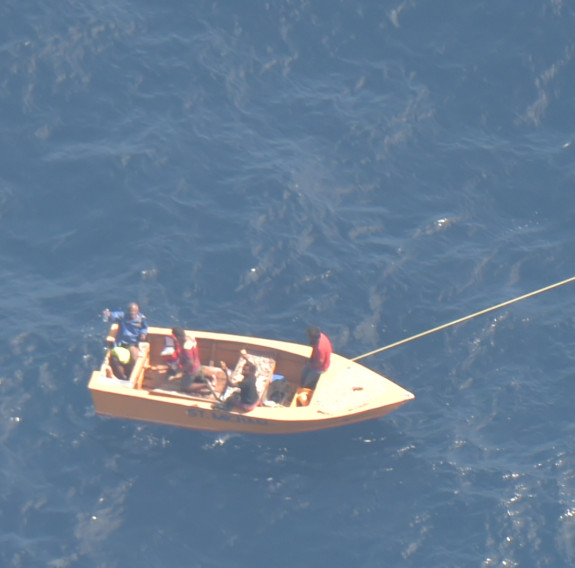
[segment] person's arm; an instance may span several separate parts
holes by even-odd
[[[146,341],[147,337],[148,329],[148,325],[146,316],[142,316],[142,326],[140,332],[139,340],[142,341]]]
[[[312,353],[308,361],[308,366],[314,369],[319,369],[321,365],[320,352],[318,348],[318,344],[313,347]]]
[[[118,323],[122,320],[124,316],[124,312],[122,311],[111,311],[113,312],[109,312],[109,321],[112,323]]]

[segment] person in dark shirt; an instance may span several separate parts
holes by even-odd
[[[242,409],[248,411],[252,410],[257,406],[259,399],[259,394],[257,390],[256,381],[257,383],[256,366],[252,363],[246,362],[242,370],[243,380],[237,385],[240,389],[240,405]]]
[[[255,365],[249,361],[246,361],[242,369],[242,379],[233,386],[238,390],[231,395],[226,402],[226,407],[229,408],[237,407],[245,411],[250,411],[257,407],[259,400],[259,394],[257,390],[257,369]]]
[[[329,369],[332,350],[332,346],[328,337],[316,326],[312,326],[307,329],[306,333],[310,344],[313,348],[312,353],[302,370],[301,378],[302,382],[302,387],[311,389],[315,389],[321,374]]]

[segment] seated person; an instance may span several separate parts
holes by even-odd
[[[190,392],[196,392],[204,390],[207,388],[211,391],[213,387],[205,376],[200,363],[200,358],[198,346],[195,338],[186,332],[180,327],[174,327],[172,330],[172,336],[166,338],[166,346],[162,352],[162,358],[168,365],[168,373],[170,380],[181,379],[180,384],[183,391]],[[214,376],[209,378],[215,383]]]
[[[117,378],[123,380],[128,380],[134,365],[134,359],[132,356],[131,352],[128,348],[120,346],[115,346],[111,351],[109,361],[113,374]]]
[[[257,377],[256,373],[257,369],[253,363],[246,361],[242,369],[242,380],[235,384],[236,390],[226,401],[226,406],[235,406],[245,411],[250,411],[257,407],[259,402],[259,394],[256,385]]]
[[[146,341],[147,337],[148,326],[146,316],[141,313],[138,303],[131,302],[126,311],[111,311],[107,308],[102,314],[105,320],[114,323],[118,323],[119,327],[115,339],[114,346],[124,347],[130,350],[132,360],[135,361],[139,354],[138,342]]]

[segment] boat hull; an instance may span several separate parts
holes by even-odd
[[[136,367],[130,381],[121,381],[109,376],[105,361],[101,368],[93,372],[89,384],[96,414],[184,428],[218,432],[229,431],[264,434],[292,434],[337,427],[382,417],[414,398],[413,394],[364,366],[333,353],[330,369],[323,374],[307,406],[298,406],[296,398],[301,368],[311,353],[310,346],[272,340],[198,331],[190,331],[198,341],[203,364],[211,368],[223,359],[232,369],[242,358],[240,351],[244,349],[254,356],[268,356],[273,362],[270,377],[263,387],[262,404],[249,412],[224,408],[213,395],[203,396],[189,396],[176,390],[167,391],[164,383],[158,383],[151,369],[155,369],[161,361],[160,352],[165,338],[171,334],[168,328],[149,328],[149,350]],[[289,394],[280,405],[265,399],[274,378],[283,381]]]

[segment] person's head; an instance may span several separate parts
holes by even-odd
[[[256,368],[255,364],[252,363],[248,361],[246,361],[243,367],[242,371],[242,375],[244,376],[253,375],[255,374],[257,369]]]
[[[306,331],[307,335],[310,345],[316,345],[319,340],[321,333],[320,329],[318,327],[314,326],[310,326]]]
[[[139,305],[137,303],[133,302],[128,305],[128,307],[127,312],[130,317],[130,318],[135,319],[138,315],[140,311]]]
[[[175,339],[180,343],[182,344],[184,343],[186,339],[185,332],[183,328],[178,326],[179,327],[174,327],[172,330],[172,334]]]

